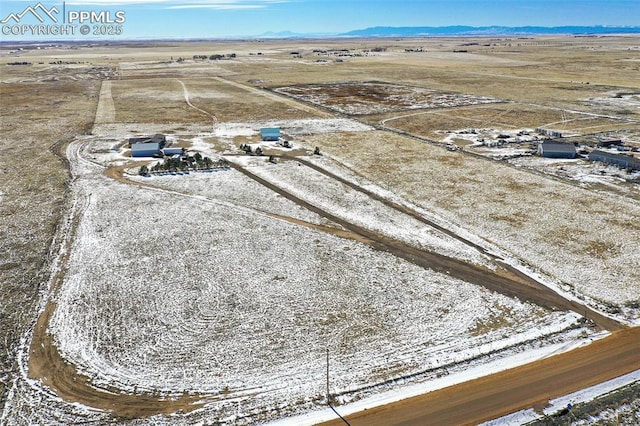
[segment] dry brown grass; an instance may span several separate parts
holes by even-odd
[[[64,162],[54,152],[63,151],[65,142],[88,131],[93,120],[99,87],[99,81],[56,82],[43,82],[0,84],[1,119],[0,143],[8,153],[0,157],[0,215],[2,219],[0,245],[0,280],[2,291],[0,301],[0,372],[0,403],[4,398],[5,388],[16,368],[13,354],[22,335],[33,321],[38,300],[38,292],[48,279],[49,251],[56,226],[60,221],[65,202],[65,183],[68,177]],[[32,77],[31,70],[22,70],[22,77]]]
[[[174,78],[155,78],[151,79],[123,80],[113,81],[111,90],[116,113],[116,121],[123,123],[179,123],[183,122],[201,124],[207,124],[212,123],[210,117],[188,106],[184,99],[183,89],[178,80]]]
[[[266,92],[261,87],[380,80],[435,90],[495,97],[507,101],[502,104],[386,114],[362,118],[373,124],[390,117],[389,126],[436,139],[438,130],[478,127],[529,128],[547,125],[570,131],[599,131],[640,128],[640,110],[615,104],[589,102],[593,98],[611,98],[623,93],[639,93],[637,49],[639,37],[572,38],[542,37],[523,41],[483,37],[465,53],[453,53],[466,39],[268,41],[263,43],[223,42],[173,43],[135,43],[119,46],[102,46],[23,51],[20,60],[35,62],[31,68],[6,66],[17,58],[0,56],[1,143],[11,151],[0,158],[0,214],[2,218],[0,246],[0,281],[3,293],[0,315],[0,396],[16,371],[13,354],[20,338],[34,319],[39,287],[47,280],[50,242],[64,206],[66,173],[63,162],[49,150],[91,129],[100,88],[98,67],[119,70],[121,80],[111,80],[116,122],[125,123],[153,123],[187,131],[194,125],[209,126],[212,118],[186,105],[180,79],[186,84],[194,104],[225,122],[321,117],[324,113]],[[569,253],[585,265],[585,252],[602,264],[602,274],[613,274],[613,263],[619,259],[618,280],[632,288],[640,282],[615,238],[637,242],[639,229],[636,205],[615,201],[626,208],[612,211],[608,196],[563,185],[493,163],[446,151],[397,134],[378,132],[327,134],[301,137],[299,142],[335,157],[376,183],[463,226],[525,258],[535,265],[537,259],[546,259],[558,272],[566,265],[558,254]],[[382,45],[389,47],[386,53],[337,61],[333,58],[318,64],[313,48],[350,48],[356,52]],[[166,63],[172,58],[231,52],[239,53],[234,61]],[[591,236],[583,223],[571,220],[572,215],[587,211],[590,220],[607,225]],[[582,114],[562,113],[561,109],[618,116],[628,121],[599,118],[584,119]],[[476,326],[478,334],[500,326],[499,313]],[[71,67],[49,65],[54,60],[80,61],[86,64]],[[525,227],[531,238],[521,248],[514,243]],[[425,53],[404,53],[406,47],[424,47]],[[479,223],[478,212],[488,213],[492,221]],[[291,60],[290,50],[301,50],[304,58]],[[219,75],[239,86],[220,81]],[[262,51],[265,56],[248,55]]]
[[[247,83],[244,88],[236,86],[214,78],[188,79],[174,77],[112,81],[112,92],[116,113],[116,121],[124,123],[192,123],[205,125],[211,123],[211,117],[189,106],[185,100],[183,88],[180,81],[186,86],[191,104],[215,116],[218,121],[231,121],[235,122],[267,120],[308,118],[320,117],[322,115],[311,113],[306,109],[294,104],[284,97],[279,97],[253,87]]]
[[[471,128],[491,128],[508,130],[544,128],[559,131],[566,134],[577,133],[591,133],[635,129],[639,127],[639,123],[626,121],[624,116],[618,119],[599,117],[594,117],[584,114],[568,112],[557,108],[551,108],[510,102],[497,105],[480,105],[472,107],[460,107],[401,114],[370,117],[366,120],[372,124],[383,122],[385,126],[433,139],[440,140],[446,135],[443,131]]]

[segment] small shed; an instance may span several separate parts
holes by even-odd
[[[606,140],[600,140],[598,143],[598,147],[604,147],[606,148],[614,146],[619,146],[623,145],[623,141],[620,139],[608,139]]]
[[[131,146],[131,157],[150,157],[161,154],[161,144],[158,142],[148,142],[146,143],[136,143]]]
[[[618,167],[634,170],[640,170],[640,158],[637,158],[630,155],[611,153],[599,150],[594,150],[588,155],[588,159],[592,161],[597,161],[609,164],[620,166]]]
[[[184,149],[182,148],[176,147],[174,148],[164,148],[163,152],[165,156],[180,155],[182,155],[184,151]]]
[[[278,141],[280,137],[280,129],[278,128],[261,128],[260,131],[260,135],[262,140],[265,141]]]
[[[538,145],[538,155],[548,158],[562,158],[571,159],[576,158],[577,155],[576,150],[574,145],[570,144],[544,141]]]

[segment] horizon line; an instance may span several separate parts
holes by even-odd
[[[377,39],[402,37],[407,38],[461,38],[470,37],[480,38],[504,36],[613,36],[636,35],[640,34],[640,25],[611,25],[599,24],[597,25],[574,25],[552,26],[533,25],[515,26],[494,25],[480,26],[458,25],[430,26],[375,26],[334,33],[298,33],[287,30],[277,31],[268,31],[260,34],[250,35],[204,36],[189,37],[135,36],[129,38],[85,38],[63,39],[23,39],[9,40],[0,37],[0,45],[15,43],[72,43],[153,41],[221,41],[262,40],[320,39],[335,39],[366,38]],[[371,31],[383,29],[396,30],[427,29],[463,28],[470,30],[458,33],[440,34],[417,33],[413,34],[354,34],[360,32]],[[551,30],[568,29],[596,29],[621,30],[617,32],[568,32],[564,33],[539,31],[531,32],[503,32],[497,31],[493,33],[473,33],[472,30],[516,30],[529,28]]]

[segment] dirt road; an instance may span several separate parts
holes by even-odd
[[[190,94],[185,84],[181,80],[177,79],[177,80],[181,85],[183,89],[183,93],[184,99],[187,105],[192,108],[196,110],[209,117],[212,121],[212,125],[215,127],[216,123],[217,125],[218,120],[216,116],[192,104],[190,100]]]
[[[527,408],[543,408],[549,400],[605,381],[636,370],[640,367],[640,327],[615,332],[610,336],[584,347],[499,373],[390,404],[363,411],[346,417],[352,426],[435,425],[472,425]],[[341,419],[321,424],[324,426],[335,426],[344,425]]]

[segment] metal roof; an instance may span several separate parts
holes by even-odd
[[[268,135],[273,136],[271,135],[279,136],[280,134],[280,129],[278,128],[261,128],[260,131],[261,136]]]
[[[573,144],[569,144],[552,142],[542,142],[542,148],[543,152],[552,153],[550,152],[559,153],[570,153],[575,154],[576,152],[575,146]]]
[[[131,146],[131,157],[137,157],[152,156],[156,154],[160,153],[161,145],[159,142],[152,142],[148,143],[137,143]]]
[[[155,150],[160,150],[160,143],[158,142],[150,142],[146,143],[137,143],[131,146],[132,151],[150,150],[157,149]]]
[[[598,150],[593,150],[588,156],[589,159],[593,161],[600,161],[612,163],[621,165],[622,164],[626,167],[632,166],[635,169],[640,169],[640,159],[633,156],[622,154],[612,153],[604,151]]]

